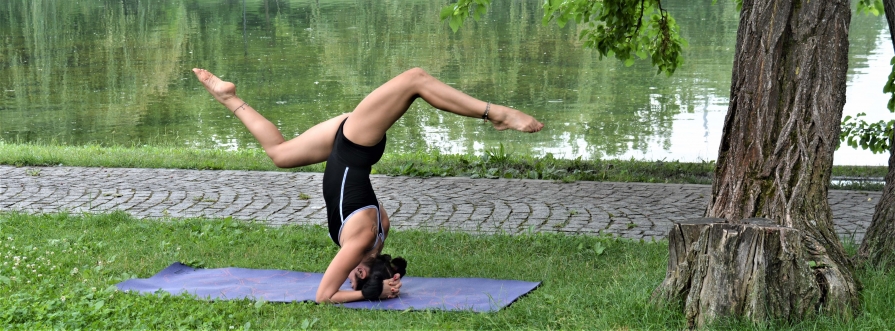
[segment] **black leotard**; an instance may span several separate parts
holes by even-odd
[[[376,247],[380,242],[384,242],[385,237],[380,217],[379,203],[373,190],[370,180],[371,166],[380,160],[385,148],[386,140],[385,135],[380,142],[373,146],[364,146],[356,144],[345,137],[342,129],[347,118],[340,125],[336,134],[331,154],[328,158],[324,172],[322,189],[327,209],[328,225],[331,238],[340,247],[339,239],[343,225],[357,211],[373,208],[377,209],[378,234],[372,248]]]

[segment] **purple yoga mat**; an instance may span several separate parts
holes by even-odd
[[[279,270],[250,269],[240,268],[198,269],[187,266],[178,262],[171,265],[152,277],[144,279],[130,279],[116,285],[122,291],[130,290],[149,295],[160,290],[174,294],[188,293],[201,298],[216,300],[249,299],[254,300],[261,299],[272,302],[314,301],[316,293],[322,274]],[[509,305],[523,295],[535,289],[541,283],[510,280],[501,280],[477,278],[429,278],[408,276],[403,278],[400,298],[372,302],[368,301],[345,303],[344,307],[360,309],[403,310],[409,309],[420,310],[430,309],[439,310],[469,310],[479,312],[496,311]],[[350,289],[348,281],[341,288]]]

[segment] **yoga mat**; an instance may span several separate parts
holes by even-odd
[[[148,294],[163,291],[177,295],[185,292],[204,299],[219,300],[246,299],[276,302],[314,301],[322,274],[292,271],[237,268],[198,269],[176,262],[150,278],[125,280],[117,285],[118,289]],[[509,305],[523,295],[535,289],[541,283],[510,280],[502,280],[478,278],[431,278],[406,276],[402,278],[401,297],[379,301],[361,301],[341,304],[347,308],[390,310],[469,310],[479,312],[496,311]],[[350,284],[347,280],[341,289],[350,289]]]

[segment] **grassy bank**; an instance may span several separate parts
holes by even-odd
[[[394,231],[385,252],[408,258],[410,275],[436,277],[480,277],[543,281],[542,286],[504,310],[493,313],[442,312],[430,311],[402,312],[354,310],[310,303],[271,304],[241,300],[208,302],[182,296],[129,294],[115,291],[114,284],[133,277],[146,278],[175,261],[208,268],[232,266],[322,272],[336,251],[323,228],[295,226],[276,228],[227,220],[187,219],[162,222],[137,220],[123,213],[99,215],[33,215],[0,212],[0,251],[3,261],[0,270],[0,328],[7,329],[143,329],[433,329],[684,329],[684,317],[679,312],[654,308],[648,304],[650,292],[664,277],[668,244],[635,242],[602,237],[547,234],[478,236],[466,234]],[[849,322],[827,317],[814,318],[797,324],[772,324],[769,329],[823,329],[838,330],[895,328],[895,318],[890,309],[895,303],[895,275],[865,269],[858,274],[864,285],[862,316]],[[754,329],[750,324],[730,323],[724,329]]]
[[[502,146],[486,151],[482,156],[464,155],[445,155],[433,153],[387,154],[374,168],[374,173],[394,175],[426,177],[437,176],[454,176],[478,178],[518,178],[568,181],[594,181],[711,184],[715,162],[692,163],[672,161],[606,160],[557,159],[551,156],[541,157],[507,151]],[[198,149],[179,147],[140,146],[132,147],[91,145],[87,146],[71,146],[48,144],[14,144],[0,142],[0,164],[20,166],[58,166],[166,168],[224,170],[278,170],[260,149],[223,150],[219,149]],[[834,182],[831,187],[835,189],[882,190],[882,183],[870,182],[861,179],[885,177],[886,167],[835,166],[832,175],[856,179],[848,182]],[[287,171],[323,172],[323,165],[318,164]]]

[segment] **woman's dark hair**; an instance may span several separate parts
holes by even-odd
[[[398,257],[392,259],[390,255],[384,254],[376,257],[365,260],[362,264],[368,267],[369,271],[367,277],[362,279],[360,278],[356,279],[356,288],[360,290],[364,298],[371,301],[378,300],[383,290],[383,281],[392,277],[397,273],[401,277],[405,276],[407,263],[405,259]]]

